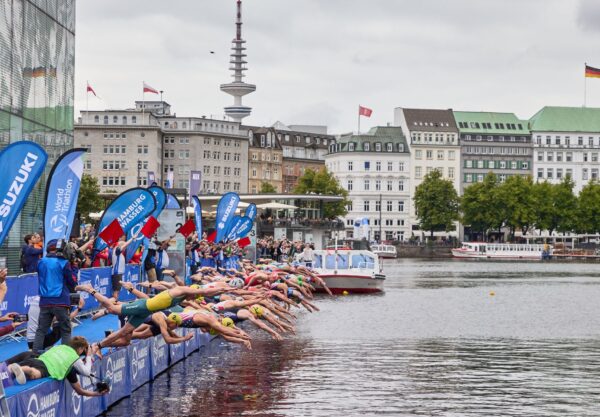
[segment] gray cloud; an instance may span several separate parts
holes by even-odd
[[[363,121],[365,126],[391,122],[395,106],[414,106],[515,112],[521,117],[529,117],[545,104],[581,105],[583,63],[597,56],[597,39],[589,40],[589,31],[597,29],[600,12],[595,0],[572,2],[557,0],[370,0],[245,0],[244,5],[244,37],[248,42],[248,81],[257,84],[257,91],[243,100],[254,109],[247,123],[267,125],[277,120],[290,124],[328,124],[334,133],[356,129],[356,109],[359,104],[373,107],[373,119]],[[230,80],[228,68],[230,42],[234,35],[235,1],[202,1],[182,0],[166,3],[156,0],[102,1],[78,2],[76,104],[79,109],[85,106],[85,80],[89,80],[106,102],[90,102],[90,107],[130,107],[140,97],[142,79],[165,92],[165,97],[180,115],[221,115],[223,106],[231,104],[231,98],[219,91],[219,85]],[[588,102],[600,106],[600,83],[589,83]]]

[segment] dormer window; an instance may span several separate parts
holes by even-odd
[[[381,143],[377,143],[376,142],[375,147],[376,152],[381,152]]]
[[[353,143],[349,143],[348,150],[350,151],[354,151],[355,149],[355,144]]]
[[[370,151],[370,145],[368,142],[364,144],[364,151],[368,151],[366,152]]]
[[[404,144],[400,143],[399,145],[398,143],[398,152],[404,152]]]
[[[392,152],[393,150],[393,145],[390,143],[388,143],[387,146],[387,152]]]

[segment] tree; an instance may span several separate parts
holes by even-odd
[[[481,233],[487,242],[487,231],[500,229],[504,221],[504,217],[502,205],[498,197],[498,180],[495,174],[490,171],[484,178],[483,182],[479,182],[466,187],[463,194],[460,207],[462,214],[462,223],[470,226],[473,231]]]
[[[77,211],[80,215],[80,217],[84,218],[86,222],[90,222],[89,213],[101,211],[104,207],[104,201],[100,196],[100,187],[96,178],[88,174],[83,174],[81,182],[77,206]]]
[[[454,222],[459,219],[458,209],[459,207],[459,199],[456,191],[451,181],[443,179],[439,171],[435,170],[425,176],[424,180],[416,189],[414,199],[417,217],[419,221],[421,229],[430,231],[432,238],[435,231],[450,231],[455,229]]]
[[[326,218],[333,219],[347,214],[347,206],[349,203],[348,196],[348,192],[340,185],[338,180],[325,167],[318,171],[311,169],[307,169],[304,174],[299,178],[298,183],[293,192],[297,194],[312,194],[336,196],[343,197],[343,200],[338,202],[330,202],[324,203],[324,215]]]
[[[533,185],[533,192],[536,204],[536,227],[541,230],[547,230],[551,235],[555,230],[562,233],[573,230],[576,216],[577,200],[573,192],[574,183],[570,176],[566,176],[559,184],[551,184],[546,181],[539,183]]]
[[[521,229],[524,235],[536,221],[536,200],[533,193],[533,182],[531,176],[524,177],[520,175],[514,175],[507,178],[507,180],[498,187],[498,197],[504,206],[505,224],[511,231],[511,235],[514,239],[514,234],[516,229]]]
[[[581,191],[577,202],[576,215],[576,231],[579,233],[596,233],[600,232],[600,184],[595,181],[590,181]]]
[[[261,183],[261,187],[260,192],[265,194],[270,193],[275,193],[277,192],[276,188],[270,183],[265,181]]]

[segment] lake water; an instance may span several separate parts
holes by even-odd
[[[399,260],[385,262],[386,291],[383,295],[319,298],[320,314],[301,313],[297,323],[297,335],[279,344],[256,332],[253,352],[229,346],[211,348],[201,354],[194,354],[108,411],[107,416],[338,416],[342,417],[375,415],[474,416],[600,416],[600,264],[479,262],[415,260]]]

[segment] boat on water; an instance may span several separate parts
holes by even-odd
[[[461,248],[452,249],[452,253],[454,257],[459,258],[488,259],[505,259],[509,260],[514,259],[537,260],[549,259],[552,255],[552,246],[547,244],[520,244],[498,243],[476,242],[463,242]]]
[[[318,275],[324,280],[331,291],[335,294],[340,294],[346,291],[349,293],[374,293],[383,292],[384,288],[385,276],[381,271],[378,256],[373,252],[366,250],[340,249],[315,250],[313,258],[313,268]],[[323,292],[323,289],[317,287],[317,292]]]
[[[372,252],[376,254],[380,258],[397,258],[397,255],[398,256],[396,247],[392,245],[381,244],[377,244],[375,245],[371,245],[371,248]]]

